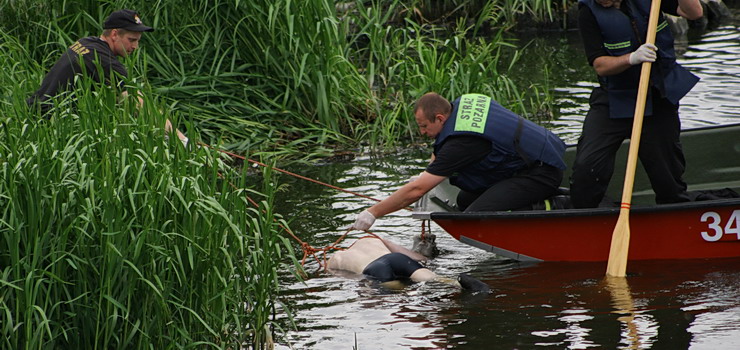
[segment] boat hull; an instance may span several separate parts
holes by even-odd
[[[500,213],[468,213],[436,212],[430,214],[430,218],[455,238],[463,242],[500,255],[522,261],[607,261],[613,231],[619,216],[619,209],[607,209],[536,211]],[[722,258],[740,257],[740,200],[732,199],[657,206],[650,208],[633,209],[629,215],[630,235],[629,260],[680,259]]]
[[[421,219],[432,219],[455,238],[463,242],[497,254],[519,260],[552,261],[607,261],[612,237],[619,214],[619,208],[577,209],[545,211],[512,212],[464,213],[457,211],[455,201],[458,190],[445,181],[417,202],[414,217]],[[720,258],[740,257],[740,199],[714,200],[656,206],[650,183],[638,165],[629,217],[631,235],[628,260]],[[692,191],[728,188],[740,193],[740,123],[681,131],[681,138],[687,161],[687,170],[683,177]],[[610,188],[619,187],[624,176],[623,166],[617,166]],[[566,163],[571,165],[577,149],[572,145],[566,151]],[[617,157],[617,165],[626,163],[626,141]],[[621,191],[608,192],[610,198],[621,198]],[[563,186],[567,186],[570,173],[566,171]]]

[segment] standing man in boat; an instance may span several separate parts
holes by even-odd
[[[144,25],[136,11],[125,9],[112,12],[104,21],[102,34],[98,36],[93,36],[82,38],[69,47],[66,51],[57,61],[44,78],[40,87],[27,101],[28,105],[32,108],[37,108],[42,116],[49,117],[48,113],[54,107],[52,101],[64,93],[71,93],[75,86],[75,77],[83,74],[89,76],[96,82],[123,89],[124,80],[128,77],[127,68],[116,57],[126,57],[138,48],[143,32],[153,32],[154,28]],[[179,131],[175,130],[179,139],[186,145],[189,139]],[[173,128],[170,121],[166,119],[165,128],[166,133],[172,132]],[[144,104],[142,96],[136,96],[139,108]],[[122,99],[128,98],[128,91],[122,91]],[[102,69],[103,77],[99,76],[98,66]],[[84,63],[83,67],[80,62]]]
[[[547,129],[523,118],[504,108],[490,97],[477,94],[465,94],[452,103],[436,93],[427,93],[416,102],[414,113],[421,134],[435,138],[432,161],[417,179],[403,186],[386,199],[361,212],[353,225],[353,229],[368,230],[377,218],[406,207],[416,201],[446,178],[461,190],[457,198],[458,208],[467,211],[501,211],[522,209],[555,195],[561,182],[565,165],[562,158],[565,148],[564,142]]]
[[[577,208],[598,207],[603,200],[614,169],[615,155],[621,144],[631,133],[642,62],[655,62],[651,72],[650,87],[646,102],[639,156],[652,185],[658,204],[688,201],[687,186],[682,178],[685,168],[685,161],[679,138],[681,128],[678,112],[679,100],[700,80],[676,62],[673,37],[669,26],[661,14],[654,46],[645,42],[651,1],[625,0],[579,0],[579,26],[589,64],[593,66],[597,74],[600,85],[593,89],[589,102],[590,108],[584,122],[570,181],[572,205]],[[693,20],[701,17],[703,11],[699,0],[663,0],[660,7],[663,12]]]

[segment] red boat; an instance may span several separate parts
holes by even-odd
[[[540,210],[505,212],[479,212],[467,213],[454,210],[455,188],[445,182],[420,200],[414,213],[415,218],[432,220],[459,241],[505,257],[523,261],[607,261],[613,232],[619,215],[619,208]],[[709,200],[667,205],[654,205],[653,195],[643,171],[638,167],[630,217],[630,243],[628,260],[723,258],[740,257],[740,198]],[[682,132],[682,142],[687,159],[687,171],[684,178],[689,185],[689,190],[701,190],[727,188],[740,192],[740,124],[696,129]],[[610,189],[620,187],[625,174],[615,172]],[[574,152],[574,147],[569,147],[565,162],[571,165]],[[621,198],[621,193],[612,190],[609,194],[611,198]],[[622,150],[626,155],[627,146],[623,145]],[[564,182],[570,177],[566,174]]]

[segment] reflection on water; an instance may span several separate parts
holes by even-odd
[[[309,260],[307,267],[312,276],[304,283],[298,282],[287,272],[283,281],[283,301],[293,309],[297,329],[280,342],[279,349],[439,349],[517,349],[540,348],[571,349],[599,348],[660,349],[740,349],[740,260],[630,262],[628,277],[619,281],[604,280],[605,264],[563,263],[523,264],[497,258],[493,255],[457,242],[433,224],[441,254],[428,266],[441,275],[454,276],[465,271],[491,285],[493,293],[489,295],[474,295],[440,283],[422,283],[397,291],[382,289],[356,276],[335,276],[320,272],[317,262]],[[740,30],[736,24],[728,24],[689,42],[680,61],[703,79],[683,101],[681,113],[684,128],[740,122]],[[343,234],[358,212],[370,205],[372,201],[284,176],[280,181],[290,186],[278,209],[291,220],[291,228],[314,247],[325,247]],[[428,158],[428,150],[412,150],[407,153],[381,159],[359,158],[349,163],[326,164],[312,169],[290,169],[303,175],[375,198],[383,198],[422,170]],[[576,142],[593,82],[590,67],[585,67],[577,34],[569,33],[551,42],[570,53],[562,62],[561,82],[553,85],[559,108],[558,119],[549,126],[570,143]],[[408,211],[401,211],[376,221],[373,231],[410,248],[413,235],[420,233],[420,223],[412,219]],[[288,320],[282,315],[279,321],[285,326]],[[349,246],[352,238],[342,243]]]
[[[603,283],[610,293],[614,310],[613,313],[620,315],[617,320],[622,322],[626,331],[621,332],[625,343],[625,348],[632,349],[640,349],[643,347],[640,341],[640,334],[638,333],[639,315],[636,311],[635,305],[629,285],[628,280],[624,277],[617,277],[605,276]]]
[[[709,125],[718,125],[740,122],[740,26],[728,24],[702,36],[701,41],[690,45],[680,61],[685,67],[702,79],[695,87],[681,102],[682,127],[685,129]]]

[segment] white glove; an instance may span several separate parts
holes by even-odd
[[[657,57],[657,47],[652,44],[647,43],[642,45],[635,51],[630,54],[629,59],[629,63],[632,65],[636,65],[645,62],[654,62]]]
[[[369,212],[368,210],[364,210],[358,215],[352,227],[352,229],[364,231],[369,229],[373,224],[376,219],[374,215]]]

